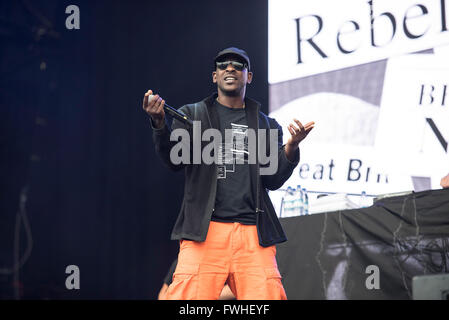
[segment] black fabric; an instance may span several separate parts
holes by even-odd
[[[277,255],[278,265],[283,278],[284,286],[289,299],[412,299],[412,278],[419,275],[443,273],[449,273],[449,189],[412,193],[405,196],[389,198],[375,202],[372,207],[361,209],[341,211],[279,219],[290,241],[278,246]],[[365,282],[373,272],[367,272],[367,267],[373,265],[379,268],[379,289],[368,289]]]
[[[163,281],[165,284],[169,285],[171,284],[173,279],[173,275],[175,271],[177,265],[178,259],[176,258],[172,263]]]
[[[221,154],[217,155],[222,159],[223,164],[218,164],[217,185],[217,190],[214,210],[212,216],[212,221],[225,222],[238,222],[244,224],[256,225],[256,221],[254,199],[252,193],[250,181],[250,169],[248,163],[248,156],[244,153],[248,151],[248,142],[240,136],[246,136],[247,124],[246,117],[246,113],[244,109],[229,108],[215,101],[214,106],[218,113],[220,121],[220,131],[223,139],[220,150]],[[226,131],[233,132],[232,137],[232,142],[226,140]],[[235,130],[239,133],[234,134]]]
[[[188,239],[201,242],[205,241],[213,209],[215,204],[217,168],[215,164],[193,164],[189,165],[181,164],[176,165],[171,162],[170,157],[171,148],[178,142],[170,141],[171,130],[184,126],[178,121],[174,119],[171,128],[167,120],[166,125],[160,129],[153,128],[153,139],[157,154],[168,167],[174,170],[185,169],[185,177],[184,196],[180,211],[171,235],[172,240]],[[256,129],[278,129],[278,161],[276,174],[259,176],[259,163],[250,165],[250,182],[256,206],[256,222],[260,245],[265,247],[286,241],[286,238],[267,193],[266,189],[274,190],[282,186],[285,181],[290,177],[299,160],[299,148],[297,151],[293,162],[288,160],[284,152],[282,129],[277,122],[260,111],[260,104],[256,101],[245,97],[245,110],[249,128]],[[199,102],[183,106],[179,109],[190,118],[201,122],[201,135],[209,128],[219,129],[218,113],[212,104],[217,97],[216,93]],[[270,151],[269,145],[267,141],[267,155]],[[204,142],[202,146],[208,144]]]

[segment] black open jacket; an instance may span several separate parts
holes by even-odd
[[[170,150],[178,141],[170,141],[171,130],[184,126],[177,120],[173,120],[171,129],[167,121],[164,127],[157,129],[153,127],[153,139],[156,151],[166,165],[173,170],[185,169],[185,193],[179,214],[171,235],[172,240],[186,239],[203,242],[206,238],[215,203],[217,180],[217,164],[173,164],[170,159]],[[290,176],[299,161],[299,147],[296,153],[294,162],[289,161],[286,157],[283,144],[282,128],[277,122],[260,111],[260,103],[249,98],[245,98],[245,108],[248,126],[256,131],[260,129],[278,129],[278,171],[272,175],[260,175],[260,166],[257,158],[257,164],[249,164],[250,172],[251,186],[256,207],[256,222],[260,245],[265,247],[286,241],[286,236],[280,224],[266,189],[275,190],[281,187]],[[219,121],[218,114],[213,105],[217,95],[216,93],[197,103],[183,106],[179,110],[192,120],[201,121],[201,134],[208,128],[219,129]],[[267,139],[267,154],[270,154],[269,145],[269,139]],[[207,143],[202,142],[202,148]],[[268,131],[265,137],[269,137]]]

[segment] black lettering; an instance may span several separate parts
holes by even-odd
[[[389,41],[386,43],[384,45],[390,42],[394,38],[396,30],[396,21],[394,17],[391,13],[387,12],[385,12],[376,17],[373,16],[373,0],[368,1],[368,2],[370,6],[371,28],[371,45],[375,47],[380,47],[383,45],[379,45],[375,43],[374,36],[374,21],[380,17],[383,16],[387,17],[390,21],[392,26],[392,35]]]
[[[307,176],[303,176],[302,173],[305,172],[307,173],[309,170],[309,165],[307,164],[302,164],[299,169],[299,176],[303,179],[307,179]]]
[[[346,34],[353,33],[361,28],[360,27],[355,21],[348,21],[344,24],[351,23],[354,27],[354,29],[350,31],[341,32],[339,31],[343,28],[340,28],[337,34],[337,45],[339,49],[342,53],[347,54],[354,52],[356,49],[356,48],[351,50],[343,48],[340,41],[340,36]]]
[[[360,179],[361,175],[359,170],[362,164],[362,161],[358,159],[350,159],[348,174],[347,179],[349,181],[357,181]],[[357,178],[353,179],[352,177],[352,173],[355,173],[357,176]],[[353,163],[355,162],[358,163],[358,167],[353,167]]]
[[[380,183],[381,177],[384,177],[384,182],[387,183],[388,183],[388,177],[387,175],[379,174],[377,176],[377,183]]]
[[[322,180],[324,171],[324,166],[319,164],[315,166],[320,169],[316,171],[315,171],[313,175],[313,179],[318,180]],[[317,176],[318,173],[318,178]]]
[[[435,135],[446,153],[447,153],[448,145],[448,143],[444,138],[440,131],[437,127],[434,121],[430,118],[426,118],[426,120],[430,126]]]
[[[298,64],[302,63],[301,44],[303,41],[307,41],[318,53],[323,58],[327,58],[327,56],[316,44],[313,39],[316,35],[320,33],[323,26],[323,21],[321,17],[316,15],[309,15],[311,16],[306,16],[298,18],[295,19],[296,23],[297,35],[297,42]],[[300,20],[307,17],[313,17],[317,19],[318,23],[318,29],[316,33],[311,37],[308,39],[303,39],[301,38],[300,27]]]
[[[413,6],[408,9],[407,10],[404,16],[403,22],[403,26],[404,32],[407,37],[411,39],[416,39],[422,36],[428,31],[429,27],[422,33],[420,34],[414,34],[410,32],[407,26],[407,20],[417,18],[425,15],[429,13],[426,7],[420,4],[416,4],[418,5]],[[415,7],[419,7],[421,10],[421,14],[410,16],[408,14],[409,10]]]
[[[335,165],[334,166],[333,159],[331,159],[331,161],[329,165],[329,180],[333,181],[331,180],[333,180],[332,175],[332,170]]]
[[[447,91],[447,87],[446,83],[443,87],[443,91],[442,96],[441,106],[444,106],[445,104],[445,100]]]
[[[424,94],[425,84],[421,85],[421,92],[420,96],[419,105],[421,105],[423,104],[423,100]],[[433,85],[430,85],[431,89],[429,93],[428,94],[430,98],[430,103],[428,104],[432,104],[434,100],[432,94],[435,88]]]
[[[366,174],[366,180],[364,181],[368,182],[369,178],[370,171],[370,167],[367,167]]]
[[[447,0],[441,0],[441,20],[442,28],[441,30],[442,32],[447,31],[446,18],[446,10],[445,1]]]

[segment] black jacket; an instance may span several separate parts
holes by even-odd
[[[170,140],[171,131],[183,125],[178,121],[174,119],[170,130],[168,122],[160,129],[153,128],[153,139],[156,151],[166,165],[173,170],[185,169],[185,178],[184,197],[179,214],[171,235],[171,240],[187,239],[201,242],[205,241],[215,202],[217,179],[217,164],[173,164],[170,159],[170,148],[178,142]],[[260,245],[265,247],[286,241],[286,236],[280,224],[266,189],[273,190],[279,189],[290,176],[299,161],[299,147],[293,163],[286,158],[283,144],[282,129],[277,122],[260,111],[260,104],[256,101],[245,97],[245,105],[248,127],[255,130],[262,129],[278,129],[278,171],[272,175],[260,175],[260,164],[250,164],[251,186],[256,205],[256,221]],[[218,114],[213,104],[218,94],[214,94],[200,102],[183,106],[178,110],[186,114],[190,119],[201,121],[201,133],[208,128],[219,129],[219,123]],[[269,154],[269,141],[267,141],[267,154]],[[270,137],[268,131],[266,136]]]

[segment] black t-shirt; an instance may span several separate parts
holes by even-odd
[[[244,224],[256,224],[255,207],[250,181],[250,171],[248,160],[247,122],[245,109],[241,108],[238,109],[226,107],[216,100],[213,107],[217,109],[220,121],[220,129],[223,140],[219,148],[219,156],[223,160],[223,164],[218,164],[217,189],[214,211],[212,215],[212,220],[220,222],[238,222]],[[226,129],[230,130],[227,136],[233,138],[226,141]]]

